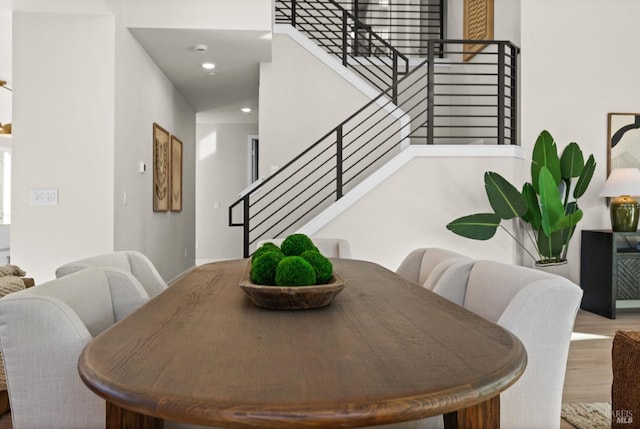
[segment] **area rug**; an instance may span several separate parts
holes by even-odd
[[[572,403],[562,404],[561,417],[579,429],[609,429],[611,426],[611,407],[610,403]]]

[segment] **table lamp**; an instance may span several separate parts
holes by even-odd
[[[599,196],[614,197],[610,204],[610,211],[613,232],[634,232],[637,230],[639,214],[638,202],[630,196],[640,196],[640,170],[637,168],[620,168],[612,170]]]

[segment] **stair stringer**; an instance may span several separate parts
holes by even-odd
[[[394,174],[400,170],[415,158],[426,157],[434,157],[448,158],[452,157],[505,158],[514,158],[525,159],[524,152],[520,146],[485,146],[463,145],[411,145],[405,149],[366,178],[347,193],[340,199],[324,210],[300,228],[297,232],[312,236],[336,218]]]

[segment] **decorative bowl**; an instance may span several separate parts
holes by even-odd
[[[341,292],[345,285],[345,280],[334,273],[329,283],[320,285],[302,286],[271,286],[259,285],[252,282],[250,276],[250,263],[248,266],[244,271],[240,283],[241,288],[253,302],[256,306],[267,309],[288,310],[297,310],[317,308],[329,305],[337,295]]]

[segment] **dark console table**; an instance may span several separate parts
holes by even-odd
[[[581,308],[612,319],[616,319],[616,301],[627,300],[640,300],[640,232],[613,232],[609,230],[583,230],[581,238],[581,266],[580,283],[584,293]]]

